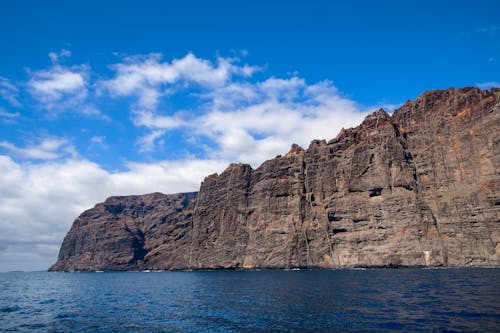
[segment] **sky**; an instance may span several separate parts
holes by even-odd
[[[75,217],[109,196],[156,192],[171,193],[197,190],[206,175],[222,172],[230,162],[250,163],[255,169],[265,160],[288,151],[293,142],[307,147],[312,139],[332,139],[342,129],[358,125],[367,114],[381,107],[389,112],[426,90],[470,86],[486,89],[500,86],[500,1],[406,1],[138,1],[47,1],[3,0],[0,4],[0,270],[45,270],[56,260],[60,244]]]

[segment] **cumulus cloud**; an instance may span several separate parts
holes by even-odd
[[[222,172],[228,161],[206,160],[161,161],[154,163],[130,163],[125,171],[111,172],[105,170],[97,164],[84,159],[70,158],[63,161],[48,161],[41,163],[20,163],[5,155],[0,155],[0,242],[3,246],[0,250],[0,270],[45,270],[56,260],[59,247],[73,220],[84,210],[112,195],[142,194],[159,191],[169,193],[196,191],[205,176],[214,172]]]
[[[47,100],[60,100],[63,94],[82,90],[85,86],[85,80],[82,73],[70,70],[62,67],[57,66],[47,71],[41,71],[35,72],[34,78],[29,83],[33,90],[33,92],[41,98]]]
[[[87,96],[87,84],[88,68],[84,66],[67,67],[58,65],[54,65],[46,70],[41,70],[33,72],[28,84],[29,89],[34,98],[47,110],[58,110],[62,108],[68,108],[76,106],[82,103]]]
[[[285,153],[293,141],[306,147],[312,139],[332,138],[344,127],[350,127],[360,123],[370,110],[362,108],[353,101],[341,95],[329,80],[309,85],[301,78],[293,77],[288,79],[270,78],[260,82],[231,83],[208,90],[201,95],[203,102],[196,112],[178,112],[172,115],[162,115],[157,111],[142,111],[136,114],[135,125],[151,129],[151,135],[144,138],[154,139],[147,141],[147,151],[154,150],[155,143],[167,130],[182,128],[199,141],[208,139],[215,144],[215,148],[207,148],[206,152],[210,157],[249,163],[256,167],[265,160],[275,155]]]
[[[360,122],[369,110],[362,108],[353,101],[341,95],[331,81],[327,80],[309,84],[302,78],[295,76],[284,78],[271,77],[261,81],[251,80],[251,76],[260,68],[256,66],[238,65],[238,59],[218,57],[216,62],[199,58],[189,52],[185,57],[163,62],[161,54],[127,57],[120,63],[110,66],[116,72],[111,79],[101,81],[100,85],[115,98],[132,97],[136,99],[131,108],[134,125],[147,128],[150,132],[136,140],[140,152],[151,152],[164,142],[161,138],[170,130],[181,129],[190,136],[192,142],[210,140],[211,144],[205,145],[208,156],[214,158],[241,161],[257,166],[269,157],[286,152],[292,142],[307,146],[313,138],[332,138],[344,127],[350,127]],[[196,100],[192,109],[164,112],[159,104],[163,99],[176,98],[188,95]]]
[[[104,120],[110,120],[108,116],[102,114],[100,110],[90,101],[92,84],[90,81],[91,69],[88,65],[81,65],[65,66],[60,64],[61,59],[71,57],[71,52],[64,49],[59,52],[50,52],[49,54],[52,64],[49,68],[29,72],[30,78],[27,84],[28,91],[41,108],[49,112],[49,116],[55,116],[62,112],[75,112],[87,116],[99,117]]]
[[[237,59],[219,57],[215,63],[197,57],[190,52],[182,58],[170,61],[162,61],[162,54],[150,54],[146,56],[135,56],[125,58],[123,62],[110,66],[116,73],[114,78],[102,82],[102,86],[114,96],[138,96],[137,107],[145,109],[155,109],[159,98],[169,94],[170,90],[166,89],[167,85],[171,87],[175,84],[181,82],[198,85],[206,88],[223,86],[234,75],[246,77],[250,76],[260,68],[247,65],[240,66],[233,64]]]

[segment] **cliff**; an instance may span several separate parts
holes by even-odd
[[[239,268],[306,268],[429,266],[498,266],[500,262],[500,135],[500,89],[485,91],[474,88],[464,88],[425,92],[414,101],[408,101],[391,116],[381,109],[370,115],[358,127],[342,130],[338,136],[330,141],[314,140],[306,150],[294,144],[290,152],[265,162],[255,170],[245,164],[232,164],[221,174],[210,175],[202,183],[198,193],[166,195],[157,193],[140,196],[113,197],[85,212],[77,218],[63,242],[57,263],[50,270],[78,271],[83,270],[153,270]]]

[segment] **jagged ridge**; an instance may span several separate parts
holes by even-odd
[[[232,164],[221,174],[210,175],[202,182],[199,193],[165,195],[157,193],[141,196],[113,197],[85,212],[77,219],[63,242],[58,260],[51,270],[217,269],[222,268],[233,269],[313,267],[320,268],[355,267],[500,265],[499,193],[500,177],[499,127],[500,89],[485,91],[474,88],[428,91],[413,101],[409,101],[390,116],[381,109],[368,116],[359,127],[342,130],[332,141],[314,140],[306,151],[295,144],[289,153],[267,161],[255,170],[246,164]]]

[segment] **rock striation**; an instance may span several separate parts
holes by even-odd
[[[344,129],[332,141],[314,140],[306,150],[294,144],[290,152],[267,161],[255,170],[246,164],[231,164],[221,175],[211,174],[202,182],[199,192],[168,195],[157,193],[138,196],[112,197],[78,216],[63,242],[57,263],[49,269],[56,271],[214,269],[259,269],[428,266],[500,266],[500,89],[482,90],[474,88],[428,91],[413,101],[409,101],[391,115],[381,109],[371,114],[356,128]]]

